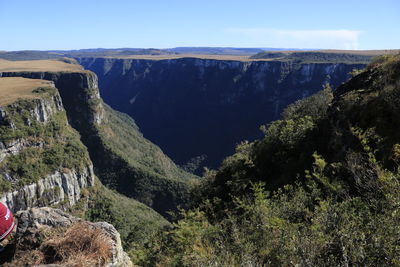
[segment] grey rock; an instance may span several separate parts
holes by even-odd
[[[45,97],[31,100],[34,105],[31,110],[28,111],[32,117],[24,122],[29,126],[32,124],[32,120],[34,120],[41,123],[46,124],[53,115],[58,112],[63,110],[61,98],[57,91],[54,96],[50,97]],[[30,141],[23,139],[18,139],[7,142],[0,140],[0,162],[4,160],[7,156],[14,155],[18,154],[22,149],[29,147],[41,147],[44,143]],[[6,124],[6,119],[8,115],[4,107],[0,107],[0,125],[8,127],[12,129],[16,129],[15,125],[12,119]],[[18,108],[18,102],[8,105],[13,108]]]
[[[81,189],[87,187],[94,185],[94,178],[93,167],[91,164],[81,169],[73,170],[66,173],[58,172],[58,171],[51,175],[47,176],[35,183],[21,187],[20,189],[10,192],[3,193],[0,197],[0,201],[6,204],[12,212],[34,207],[40,207],[59,204],[61,201],[67,202],[68,206],[74,206],[81,197]]]
[[[39,231],[44,227],[68,227],[75,223],[84,221],[78,218],[72,216],[58,209],[54,209],[46,207],[41,208],[34,208],[16,213],[16,217],[18,221],[17,234],[17,238],[20,239],[26,234],[30,234]],[[110,262],[104,265],[108,267],[121,266],[132,266],[131,260],[122,247],[120,236],[117,230],[111,224],[104,222],[90,223],[92,222],[85,222],[95,228],[104,230],[105,234],[110,237],[112,258]],[[39,265],[42,266],[63,266],[61,265]]]
[[[6,142],[0,141],[0,162],[2,162],[6,157],[17,154],[22,150],[29,147],[42,147],[44,143],[40,142],[34,142],[23,139],[18,139],[10,142]]]

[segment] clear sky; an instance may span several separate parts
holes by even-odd
[[[292,0],[114,0],[0,0],[0,50],[50,50],[63,49],[135,47],[146,48],[168,48],[180,46],[266,47],[287,48],[375,49],[400,49],[400,0]]]

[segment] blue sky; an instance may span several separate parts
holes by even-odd
[[[37,50],[95,48],[141,47],[146,48],[167,48],[181,46],[265,47],[294,48],[370,49],[400,49],[400,0],[353,0],[317,1],[311,0],[297,1],[277,0],[273,1],[265,0],[142,0],[28,0],[0,0],[0,50],[22,50],[26,49]]]

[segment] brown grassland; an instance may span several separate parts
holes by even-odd
[[[57,60],[42,60],[20,61],[11,61],[0,59],[0,72],[8,72],[31,71],[40,71],[63,72],[72,72],[83,71],[82,65],[74,64],[70,64],[63,61]]]
[[[253,59],[249,59],[249,56],[224,55],[219,55],[199,54],[174,54],[170,55],[138,55],[116,56],[106,56],[106,58],[110,58],[131,59],[136,59],[157,60],[176,59],[185,58],[189,58],[210,59],[225,60],[246,61],[253,61]]]
[[[369,56],[374,56],[385,55],[396,54],[400,52],[400,50],[398,49],[378,50],[340,50],[329,49],[325,50],[313,51],[314,52],[329,53],[348,54],[362,55]]]
[[[31,99],[37,97],[32,91],[37,88],[42,87],[47,87],[52,86],[52,83],[48,81],[36,79],[30,79],[19,77],[4,77],[0,79],[0,106],[2,106],[10,104],[21,98],[22,99]]]
[[[223,60],[246,61],[269,61],[280,60],[277,58],[255,59],[250,58],[250,56],[227,55],[223,55],[197,54],[174,54],[170,55],[138,55],[116,56],[105,56],[105,58],[135,59],[158,60],[174,59],[185,58],[213,59],[218,60]],[[267,51],[265,52],[277,53],[281,53],[289,55],[292,53],[313,52],[321,53],[348,54],[360,55],[371,56],[377,56],[387,54],[394,54],[399,53],[400,50],[316,50],[298,51],[294,51],[289,50],[285,51]]]

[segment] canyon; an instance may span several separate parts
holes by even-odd
[[[165,215],[167,211],[184,204],[188,198],[186,177],[191,180],[192,176],[182,171],[169,159],[165,156],[161,150],[142,137],[136,125],[127,118],[120,117],[124,115],[115,112],[103,104],[98,87],[97,76],[90,71],[77,70],[68,72],[34,71],[5,71],[1,73],[0,77],[21,77],[31,79],[39,79],[53,82],[59,93],[70,125],[79,132],[83,144],[87,147],[97,175],[104,183],[114,188],[121,193],[139,200]],[[133,151],[137,157],[131,154],[129,159],[123,155],[125,150]],[[121,144],[124,138],[132,141],[127,144]],[[112,147],[123,147],[117,151]],[[119,136],[122,132],[125,136]],[[166,191],[165,187],[171,189]]]
[[[344,149],[356,130],[346,128],[346,122],[336,123],[344,119],[338,109],[337,99],[354,91],[361,93],[383,74],[375,69],[373,62],[364,72],[365,62],[326,62],[326,57],[319,56],[324,60],[313,62],[316,54],[308,53],[308,60],[280,59],[223,59],[213,56],[154,58],[148,56],[129,58],[114,58],[108,57],[6,62],[0,59],[0,85],[2,97],[0,103],[0,200],[12,210],[21,221],[18,239],[29,242],[31,230],[41,235],[39,230],[24,225],[42,224],[51,231],[82,229],[103,229],[110,239],[109,265],[128,264],[130,260],[124,249],[134,262],[142,262],[141,255],[157,255],[149,250],[169,239],[167,235],[157,237],[157,233],[172,233],[171,237],[188,227],[197,227],[190,220],[202,220],[209,210],[214,217],[237,201],[231,197],[249,193],[255,185],[251,181],[266,181],[265,189],[273,191],[308,175],[316,151],[323,153],[326,160],[338,162],[347,157],[329,152],[339,139]],[[38,248],[46,256],[45,244],[37,240],[34,247],[27,248],[26,252],[31,253]],[[339,109],[345,110],[346,118],[357,116],[357,112],[346,111],[349,105],[345,103]],[[202,173],[204,167],[218,170],[207,172],[203,179],[195,175]],[[25,254],[24,247],[17,247],[18,257]],[[391,142],[385,149],[390,152],[396,144]],[[345,133],[338,139],[335,133]],[[59,239],[70,242],[60,234]],[[325,142],[332,136],[334,141]]]
[[[236,145],[245,140],[251,141],[262,136],[259,127],[279,118],[282,111],[287,105],[320,91],[326,83],[334,89],[349,78],[351,70],[365,68],[365,63],[356,61],[352,63],[313,62],[286,60],[231,60],[214,58],[184,57],[177,56],[165,59],[151,59],[147,56],[131,58],[83,57],[75,58],[83,67],[98,74],[100,93],[105,102],[115,109],[130,115],[135,121],[146,138],[160,146],[162,150],[178,164],[197,174],[203,173],[203,167],[217,168],[225,156],[232,154]]]

